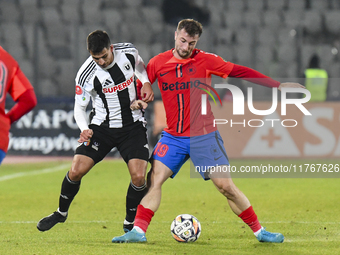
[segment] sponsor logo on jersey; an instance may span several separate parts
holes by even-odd
[[[78,85],[76,85],[75,93],[78,95],[81,95],[83,93],[82,88]]]
[[[163,82],[162,85],[162,90],[165,91],[170,90],[168,91],[181,90],[189,89],[191,86],[191,82],[189,81],[187,82],[183,82],[169,83]]]
[[[165,91],[186,90],[184,89],[196,88],[200,89],[206,92],[210,95],[212,96],[210,92],[208,91],[210,90],[214,91],[218,98],[221,104],[222,104],[221,100],[215,89],[211,86],[203,82],[201,82],[198,78],[198,80],[183,82],[179,82],[171,83],[163,82],[162,85],[162,90]]]
[[[133,84],[134,79],[133,75],[131,78],[124,82],[109,88],[103,88],[103,93],[115,93],[115,92],[124,90],[126,88],[131,84]]]

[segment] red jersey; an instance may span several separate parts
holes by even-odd
[[[201,95],[206,93],[212,89],[210,79],[212,75],[216,75],[226,79],[229,75],[235,77],[248,78],[252,81],[252,78],[269,78],[266,80],[255,82],[270,87],[277,87],[280,83],[252,69],[234,64],[234,63],[224,61],[222,58],[214,54],[205,52],[195,48],[190,58],[186,59],[178,59],[173,56],[173,48],[152,58],[147,66],[147,71],[150,82],[153,83],[158,79],[158,85],[161,92],[163,103],[165,108],[167,123],[167,128],[164,130],[174,136],[193,136],[206,134],[217,130],[213,125],[213,121],[214,117],[211,111],[210,104],[207,104],[207,115],[201,115]]]
[[[5,112],[5,107],[6,95],[7,93],[12,97],[14,101],[17,101],[19,97],[23,94],[28,90],[33,89],[31,84],[21,70],[18,64],[15,59],[0,46],[0,142],[0,149],[7,152],[7,148],[9,140],[9,136],[8,136],[11,124],[11,120],[9,116]]]

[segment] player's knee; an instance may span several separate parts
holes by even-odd
[[[69,171],[68,176],[71,181],[80,181],[84,175],[82,172],[76,169],[73,168]]]
[[[229,199],[232,199],[236,197],[237,195],[238,190],[234,184],[232,183],[223,183],[219,189],[219,190],[223,195]]]
[[[86,168],[79,167],[81,166],[76,164],[72,166],[71,170],[70,170],[68,175],[70,179],[70,180],[75,181],[80,181],[83,177],[89,170]]]
[[[139,187],[145,184],[145,173],[141,172],[142,173],[136,173],[131,176],[131,180],[132,182],[135,186]]]

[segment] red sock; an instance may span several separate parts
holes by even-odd
[[[261,229],[261,225],[258,220],[257,216],[254,211],[251,205],[250,207],[245,210],[240,214],[238,216],[252,229],[254,233]]]
[[[138,226],[140,228],[146,233],[148,227],[150,223],[153,216],[154,216],[154,212],[151,210],[142,206],[143,205],[138,205],[135,219],[134,226]]]

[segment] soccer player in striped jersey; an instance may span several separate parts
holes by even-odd
[[[123,226],[125,232],[132,229],[137,206],[144,195],[146,190],[145,176],[149,154],[148,144],[143,110],[147,107],[147,102],[152,101],[154,96],[146,71],[144,63],[137,50],[131,43],[125,43],[111,44],[108,34],[104,31],[96,30],[89,34],[87,38],[87,47],[91,56],[86,60],[77,73],[76,78],[74,116],[77,124],[81,131],[79,140],[80,146],[76,149],[71,168],[67,173],[62,183],[58,210],[38,222],[37,227],[40,231],[48,230],[58,223],[67,220],[69,206],[79,190],[82,177],[86,175],[95,164],[99,162],[116,146],[127,165],[131,178],[126,197],[126,215]],[[137,98],[135,75],[142,82],[141,99]],[[92,109],[88,123],[86,109],[90,101],[92,101]]]
[[[2,161],[5,157],[8,149],[9,139],[9,131],[12,124],[34,108],[36,106],[37,102],[36,96],[33,88],[31,84],[20,68],[16,60],[6,51],[0,46],[0,141],[1,139],[0,148],[0,166]],[[6,114],[5,110],[6,96],[8,93],[16,103]]]
[[[162,133],[162,137],[156,145],[152,155],[152,166],[150,179],[151,183],[148,191],[138,207],[133,230],[123,235],[112,239],[113,243],[130,242],[146,242],[145,234],[153,216],[159,207],[161,199],[161,186],[169,177],[174,178],[183,164],[190,158],[195,166],[200,166],[204,169],[211,169],[210,173],[199,172],[205,180],[211,179],[216,187],[226,198],[233,212],[241,218],[252,230],[260,242],[273,242],[278,243],[283,242],[284,236],[280,233],[272,233],[265,230],[261,225],[248,199],[234,184],[229,173],[222,175],[210,166],[229,166],[228,158],[220,135],[217,128],[213,126],[213,115],[208,103],[206,116],[201,114],[201,95],[212,88],[209,80],[213,74],[224,78],[231,77],[236,77],[249,80],[264,86],[281,88],[288,87],[305,88],[297,83],[280,83],[250,68],[225,61],[221,57],[195,48],[202,31],[202,25],[197,21],[190,19],[185,19],[179,22],[175,35],[175,48],[159,54],[151,59],[147,67],[148,76],[152,84],[158,78],[158,85],[160,89],[166,113],[167,127]],[[202,85],[202,89],[198,89]]]

